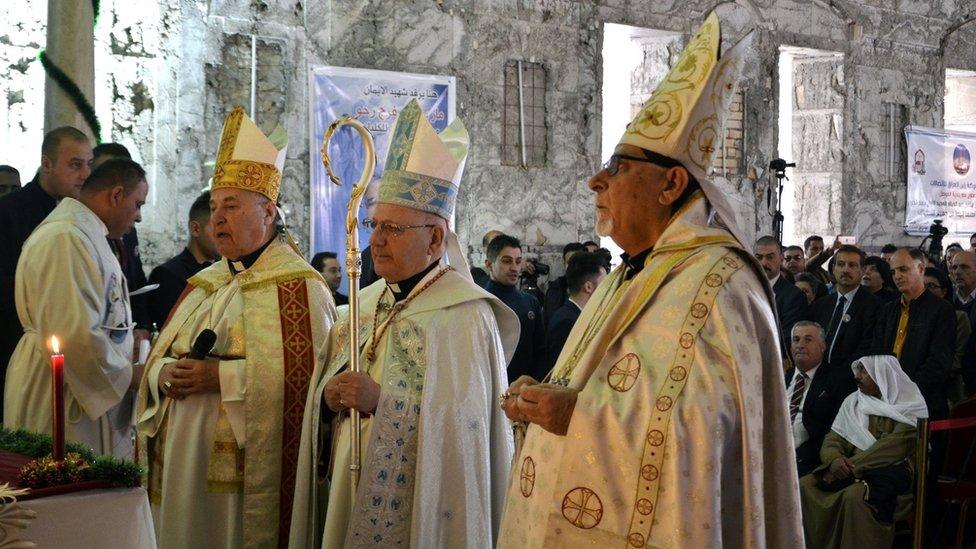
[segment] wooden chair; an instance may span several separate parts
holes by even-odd
[[[913,548],[922,549],[923,528],[925,515],[926,472],[928,468],[928,454],[929,436],[932,432],[947,431],[949,436],[945,462],[935,490],[936,496],[948,506],[959,505],[959,516],[955,539],[955,548],[961,549],[964,537],[967,513],[971,503],[976,502],[976,451],[974,451],[974,439],[976,439],[976,398],[971,398],[957,404],[953,409],[949,419],[936,421],[925,419],[918,420],[916,450],[915,515],[913,531]]]

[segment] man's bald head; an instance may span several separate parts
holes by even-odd
[[[89,144],[89,138],[82,132],[76,128],[69,126],[62,126],[49,131],[44,137],[42,141],[42,156],[46,157],[55,162],[58,158],[61,145],[66,141],[70,141],[81,142]],[[89,153],[91,151],[89,146]]]
[[[39,184],[48,195],[57,198],[71,197],[77,198],[81,191],[82,185],[91,173],[92,148],[87,136],[78,129],[68,126],[63,126],[50,131],[44,137],[42,144],[41,166],[39,178]]]
[[[954,254],[949,265],[950,274],[959,294],[963,297],[967,297],[976,291],[976,253],[963,250]]]
[[[924,282],[924,271],[926,267],[926,258],[924,253],[920,250],[912,248],[900,248],[891,256],[890,263],[895,284],[904,297],[909,300],[915,299],[925,291]]]

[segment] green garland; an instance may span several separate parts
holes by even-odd
[[[120,488],[140,486],[144,470],[141,466],[134,463],[108,456],[95,454],[91,449],[75,443],[66,443],[65,454],[76,454],[87,464],[84,475],[84,480],[97,480],[109,482],[112,486]],[[48,435],[30,432],[22,430],[12,430],[0,427],[0,450],[23,455],[36,459],[41,460],[50,454],[52,450],[52,438]]]
[[[84,118],[94,135],[97,143],[101,143],[101,127],[96,114],[94,108],[81,90],[71,78],[48,57],[45,50],[41,50],[38,56],[38,58],[46,72],[71,99],[75,106]]]
[[[42,49],[38,54],[38,58],[46,72],[70,98],[84,118],[95,136],[96,143],[101,143],[101,126],[93,106],[74,81],[47,56],[46,51]],[[97,26],[100,10],[100,0],[91,0],[93,12],[93,27]]]

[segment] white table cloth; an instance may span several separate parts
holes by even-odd
[[[91,490],[31,500],[0,506],[0,545],[6,547],[13,541],[34,543],[38,549],[116,549],[155,549],[156,545],[152,518],[146,491],[142,488],[129,489]],[[30,547],[29,544],[16,544],[11,547]],[[28,518],[31,512],[36,513],[36,517]]]

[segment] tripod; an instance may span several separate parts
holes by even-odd
[[[773,225],[772,227],[773,235],[778,242],[782,243],[783,237],[783,230],[784,216],[781,210],[782,204],[783,187],[784,185],[783,180],[789,180],[785,173],[786,168],[792,168],[797,165],[794,163],[787,163],[784,159],[777,158],[770,162],[769,166],[776,178],[776,211],[769,211],[773,218]],[[767,210],[771,209],[772,189],[772,184],[767,189]]]

